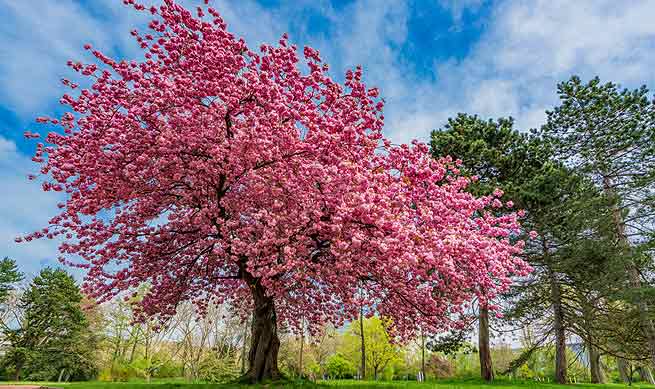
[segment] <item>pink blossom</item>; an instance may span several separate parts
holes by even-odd
[[[143,314],[169,316],[181,300],[192,301],[202,310],[210,299],[229,302],[243,312],[253,309],[252,289],[255,285],[274,301],[279,322],[298,329],[300,317],[309,318],[312,329],[328,322],[338,324],[357,317],[362,303],[367,311],[391,318],[396,335],[409,336],[419,327],[442,329],[462,325],[460,312],[473,301],[506,291],[514,274],[525,275],[531,268],[519,258],[524,242],[507,239],[520,229],[516,214],[489,210],[501,202],[477,198],[466,190],[469,180],[460,176],[451,159],[433,159],[424,143],[395,146],[383,136],[382,100],[377,89],[365,86],[361,66],[346,72],[344,84],[329,75],[316,50],[307,47],[300,56],[285,34],[276,46],[263,44],[257,53],[229,32],[217,11],[207,8],[213,20],[202,21],[179,6],[160,6],[149,26],[158,43],[142,39],[136,30],[132,33],[145,52],[142,62],[115,60],[95,50],[96,64],[68,63],[92,84],[75,96],[66,95],[60,100],[68,109],[59,125],[64,130],[50,133],[47,146],[39,146],[33,160],[40,164],[43,190],[65,191],[67,198],[50,222],[47,236],[65,238],[60,247],[62,263],[79,257],[86,272],[84,289],[91,297],[103,302],[147,282],[151,287],[142,304]],[[23,238],[27,241],[45,236],[40,230]]]

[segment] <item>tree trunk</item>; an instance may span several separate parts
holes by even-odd
[[[300,346],[299,365],[299,373],[301,379],[303,376],[303,362],[304,334],[304,328],[302,328],[302,323],[301,325],[301,329],[300,342],[301,342]]]
[[[244,329],[242,346],[241,357],[241,375],[245,374],[246,370],[246,362],[247,340],[247,335],[248,327],[247,322],[244,322]],[[251,324],[252,326],[252,321]]]
[[[425,357],[425,352],[426,344],[425,339],[425,335],[422,330],[421,333],[421,372],[422,378],[421,376],[421,381],[425,381],[426,379],[425,370],[426,372]]]
[[[487,307],[480,307],[479,322],[479,353],[481,376],[485,381],[489,382],[493,381],[494,375],[490,349],[489,326],[489,315]]]
[[[551,293],[551,301],[553,309],[553,313],[555,337],[556,358],[555,359],[555,381],[562,384],[567,384],[566,340],[565,329],[563,321],[563,312],[561,302],[561,291],[554,272],[551,269],[550,273]]]
[[[278,368],[277,361],[280,343],[277,333],[277,327],[275,307],[272,298],[266,295],[265,288],[261,285],[260,281],[245,271],[244,272],[244,279],[250,287],[253,297],[254,306],[252,327],[251,330],[251,345],[248,356],[249,368],[241,380],[252,383],[256,383],[266,380],[278,380],[282,377]]]
[[[631,383],[631,376],[630,376],[628,364],[626,360],[622,358],[617,358],[617,366],[621,380],[625,383]]]
[[[364,319],[363,310],[363,306],[361,306],[360,309],[360,326],[361,348],[361,380],[364,380],[366,377],[366,361],[365,340],[363,321]]]
[[[598,349],[594,344],[595,338],[593,325],[595,304],[592,296],[585,297],[581,292],[579,295],[582,302],[584,331],[585,333],[585,346],[587,351],[589,364],[590,378],[592,383],[605,383],[605,378],[603,373],[600,359],[601,355]]]
[[[20,379],[22,368],[23,363],[17,363],[14,376],[14,380],[18,382]]]
[[[591,342],[587,342],[587,347],[589,359],[590,375],[592,383],[605,383],[605,377],[602,370],[600,358],[600,354],[595,346]]]
[[[647,366],[643,366],[639,368],[639,371],[641,379],[641,380],[647,382],[652,385],[655,385],[655,380],[652,373],[651,369]]]

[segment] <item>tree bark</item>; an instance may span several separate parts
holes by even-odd
[[[487,307],[480,307],[479,322],[479,353],[481,376],[485,381],[490,382],[494,380],[494,375],[490,349],[489,326],[489,313]]]
[[[555,381],[562,384],[567,384],[566,340],[565,328],[563,321],[563,313],[561,301],[561,291],[554,272],[551,269],[550,273],[551,293],[551,303],[553,308],[553,312],[555,339],[556,358],[555,359]]]
[[[605,377],[601,367],[600,356],[601,356],[598,350],[591,342],[587,342],[587,348],[589,360],[591,383],[605,383]]]
[[[421,375],[422,373],[421,381],[425,381],[426,380],[426,376],[425,374],[426,370],[425,357],[425,347],[426,349],[425,335],[421,329]]]
[[[361,348],[361,367],[360,365],[361,372],[361,380],[364,380],[366,377],[366,359],[365,342],[364,327],[363,322],[364,318],[363,311],[363,305],[360,308],[360,326]]]
[[[275,308],[274,303],[272,298],[266,295],[265,289],[258,279],[244,271],[244,279],[251,289],[254,304],[253,319],[251,331],[251,345],[248,356],[249,368],[241,380],[252,383],[256,383],[266,380],[278,380],[282,377],[279,371],[277,362],[280,343],[277,332],[277,325]]]
[[[594,345],[595,337],[593,325],[595,304],[592,296],[586,297],[581,292],[579,295],[582,302],[584,331],[585,335],[584,341],[588,356],[591,383],[605,383],[605,377],[603,373],[600,359],[601,355],[597,347]]]

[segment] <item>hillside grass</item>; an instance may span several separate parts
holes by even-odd
[[[594,384],[584,383],[564,385],[543,382],[498,380],[491,384],[487,384],[479,380],[453,380],[433,381],[422,383],[411,381],[370,381],[338,380],[322,381],[315,383],[299,381],[293,382],[270,383],[257,385],[223,384],[189,383],[182,380],[158,380],[147,383],[143,381],[119,382],[102,382],[98,381],[90,382],[61,383],[49,382],[22,382],[18,383],[6,382],[0,382],[0,387],[7,385],[37,385],[67,389],[81,389],[85,388],[92,389],[232,389],[255,388],[321,388],[328,389],[332,388],[395,389],[407,388],[412,389],[491,389],[495,388],[502,389],[618,389],[626,388],[643,389],[655,389],[655,386],[636,383],[630,386],[623,384]]]

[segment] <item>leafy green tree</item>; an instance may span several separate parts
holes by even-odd
[[[512,309],[507,312],[510,321],[525,326],[544,321],[544,317],[550,317],[548,328],[544,328],[544,337],[510,366],[515,369],[553,333],[555,338],[556,364],[555,374],[558,382],[565,383],[567,379],[566,334],[569,318],[578,314],[570,309],[565,291],[576,285],[576,281],[567,272],[580,264],[574,260],[586,246],[580,243],[599,239],[602,234],[602,226],[608,224],[602,213],[595,212],[596,205],[604,201],[604,197],[585,179],[553,158],[555,144],[546,141],[536,129],[529,134],[521,133],[513,128],[513,119],[484,120],[476,116],[460,114],[454,119],[450,119],[445,128],[432,133],[431,147],[434,156],[448,155],[461,160],[466,173],[479,178],[469,189],[479,195],[487,195],[500,187],[505,193],[505,198],[527,212],[523,224],[526,230],[532,229],[539,232],[537,237],[528,241],[525,255],[535,270],[530,276],[517,282],[517,286],[506,297]],[[487,380],[494,379],[489,344],[489,313],[482,305],[479,318],[479,339],[481,376]]]
[[[640,328],[636,336],[641,337],[648,358],[655,364],[655,326],[653,320],[655,290],[652,277],[655,234],[655,101],[650,98],[648,89],[644,86],[635,90],[621,89],[619,85],[610,82],[604,84],[596,77],[585,84],[576,76],[558,85],[558,92],[562,103],[547,114],[547,123],[541,128],[547,140],[554,145],[558,159],[593,182],[610,201],[606,208],[612,215],[611,222],[614,244],[623,260],[624,285],[617,285],[616,291],[630,291],[624,297],[637,308]]]
[[[401,356],[401,352],[399,346],[392,343],[384,322],[381,318],[374,316],[370,318],[364,318],[362,327],[359,319],[351,322],[343,338],[345,353],[349,355],[352,361],[357,361],[361,360],[360,333],[360,328],[363,328],[365,336],[365,351],[367,371],[367,376],[372,376],[376,381],[380,374],[395,360]]]
[[[32,281],[20,300],[20,306],[25,315],[18,328],[6,331],[5,335],[10,344],[4,359],[5,365],[14,369],[16,381],[24,374],[28,379],[39,380],[79,380],[91,378],[96,374],[95,357],[97,339],[90,330],[88,321],[82,309],[83,297],[74,279],[63,270],[45,268]]]
[[[530,148],[528,136],[515,130],[512,118],[501,118],[497,120],[484,120],[475,115],[460,114],[455,118],[449,119],[445,127],[431,133],[431,152],[435,158],[448,155],[462,162],[464,172],[468,175],[478,177],[476,181],[468,189],[478,195],[489,195],[497,188],[502,187],[504,191],[516,194],[520,189],[525,177],[529,177],[543,163],[532,154],[539,148]],[[493,380],[494,376],[489,337],[489,310],[482,304],[479,308],[478,325],[481,377],[487,381]],[[510,199],[517,197],[511,195]]]
[[[342,355],[343,354],[337,353],[329,357],[326,364],[326,369],[327,373],[330,377],[339,379],[344,378],[352,377],[355,373],[355,369],[353,363]]]

